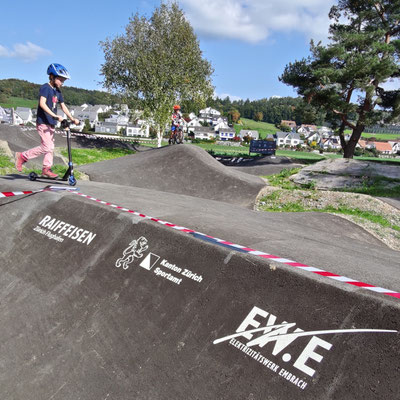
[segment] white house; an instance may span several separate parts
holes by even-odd
[[[219,119],[221,120],[216,124],[215,123],[214,128],[213,126],[215,132],[219,132],[221,130],[225,130],[229,128],[229,125],[223,119]]]
[[[17,107],[15,113],[19,116],[22,121],[23,122],[18,122],[18,124],[26,124],[30,122],[33,122],[33,114],[31,109],[30,108],[22,107]]]
[[[393,147],[387,142],[375,142],[377,141],[373,142],[373,143],[377,151],[378,150],[381,154],[388,155],[393,154]]]
[[[97,114],[106,112],[105,108],[102,107],[104,106],[98,105],[90,105],[84,109],[84,111],[89,112],[93,112],[97,113]]]
[[[218,134],[221,140],[227,140],[232,139],[236,136],[236,132],[234,128],[228,127],[226,128],[221,128],[218,132]]]
[[[115,122],[109,122],[97,121],[95,125],[95,132],[98,133],[105,133],[116,134],[118,131],[118,124]]]
[[[322,140],[322,134],[318,132],[313,132],[307,136],[306,137],[305,139],[309,144],[313,142],[320,143]]]
[[[214,130],[208,127],[198,126],[200,127],[195,127],[193,130],[195,140],[196,139],[208,139],[215,138],[216,134]]]
[[[138,125],[127,125],[126,130],[126,136],[144,136],[143,134],[142,127]]]
[[[400,141],[396,140],[398,141],[388,141],[388,143],[392,146],[392,150],[393,154],[400,154]]]
[[[325,126],[323,126],[317,130],[319,134],[320,134],[323,139],[328,138],[334,134],[333,130]]]
[[[324,139],[322,139],[322,143],[321,144],[324,150],[335,149],[341,149],[340,139],[339,136],[331,136],[331,137]]]
[[[298,133],[290,132],[277,132],[275,135],[277,147],[279,146],[283,146],[288,145],[292,147],[303,144],[303,142],[300,138],[300,136]]]
[[[98,107],[101,107],[103,113],[106,112],[110,111],[113,108],[109,105],[98,105]]]
[[[98,113],[94,111],[85,111],[87,110],[80,111],[76,111],[75,109],[73,116],[83,122],[86,120],[89,120],[90,125],[92,128],[95,127],[95,126],[98,121]]]
[[[207,116],[213,117],[220,116],[221,114],[220,112],[210,107],[207,107],[207,108],[200,110],[199,113],[202,117],[202,115]]]
[[[199,117],[196,117],[192,119],[187,123],[187,131],[190,132],[194,132],[194,128],[202,126],[198,118]]]
[[[242,139],[247,136],[250,136],[252,139],[257,140],[259,139],[259,132],[256,130],[241,130],[239,133],[240,138]]]
[[[19,115],[14,109],[15,108],[11,108],[11,121],[12,125],[21,125],[23,124],[23,120],[22,119]]]
[[[11,110],[9,109],[5,109],[0,106],[0,123],[9,123],[9,125],[12,121],[11,114]]]
[[[302,124],[297,130],[297,133],[304,134],[304,135],[308,135],[312,133],[313,132],[317,131],[317,126],[315,125],[306,124]]]
[[[149,125],[143,120],[138,120],[136,125],[131,125],[129,123],[126,127],[126,136],[137,136],[148,137],[150,136],[150,132]]]
[[[126,125],[128,125],[129,121],[129,117],[125,115],[119,114],[112,114],[110,117],[105,119],[105,122],[109,122],[116,123],[121,126]]]
[[[213,118],[218,117],[222,114],[218,111],[210,107],[208,107],[199,111],[199,120],[203,122],[206,122],[211,124],[213,120]]]
[[[150,135],[150,128],[151,124],[149,121],[142,119],[138,119],[136,122],[136,126],[140,126],[142,131],[141,135],[145,137],[149,137]]]
[[[218,124],[223,123],[227,125],[228,127],[228,118],[226,117],[219,116],[217,117],[213,117],[211,122],[213,126],[217,125]]]

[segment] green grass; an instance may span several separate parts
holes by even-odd
[[[16,171],[15,167],[14,162],[10,161],[9,157],[7,156],[0,150],[0,175],[6,175],[12,173]]]
[[[376,197],[387,197],[400,198],[400,182],[398,179],[394,179],[383,177],[366,178],[362,186],[343,189],[337,189],[337,191],[364,194]],[[315,183],[313,182],[307,185],[297,185],[290,180],[290,176],[295,174],[302,168],[292,168],[290,169],[284,169],[277,174],[265,176],[263,178],[267,179],[271,186],[278,187],[289,190],[300,189],[306,189],[315,190]]]
[[[268,179],[268,181],[271,186],[280,187],[284,189],[298,189],[299,187],[289,180],[289,177],[297,173],[302,169],[300,168],[294,168],[286,169],[286,168],[282,170],[277,174],[267,176],[263,176],[263,178]]]
[[[369,133],[363,132],[361,136],[361,137],[365,139],[369,138],[374,137],[378,140],[388,141],[389,140],[396,140],[396,138],[400,138],[400,133],[399,135],[386,133]],[[352,130],[348,129],[347,128],[344,132],[345,135],[350,135],[352,134]]]
[[[268,134],[275,134],[279,129],[275,127],[275,125],[271,123],[261,122],[257,122],[251,119],[241,118],[243,125],[235,124],[234,127],[238,135],[240,130],[244,129],[253,130],[257,130],[260,134],[260,138],[264,139]],[[400,139],[400,134],[378,133],[362,133],[362,138],[369,138],[374,137],[378,140],[386,141]],[[345,134],[352,135],[352,130],[345,130]]]
[[[377,177],[366,180],[362,186],[349,189],[343,189],[340,191],[346,192],[350,192],[364,194],[377,197],[387,197],[400,198],[400,181],[384,177]],[[393,187],[388,187],[391,183]]]
[[[125,149],[118,149],[102,148],[100,149],[72,149],[72,157],[74,165],[80,165],[92,163],[122,157],[130,154],[134,154],[136,152],[131,150]],[[64,157],[68,157],[67,149],[62,149],[61,153]]]
[[[249,156],[249,148],[242,146],[232,146],[220,145],[212,143],[194,143],[192,144],[200,147],[209,152],[212,151],[214,155],[237,156]],[[294,159],[297,161],[306,163],[315,162],[323,160],[327,158],[341,158],[341,155],[328,155],[324,156],[316,153],[296,151],[286,150],[276,150],[276,156],[282,156]],[[252,153],[252,157],[256,155],[256,153]]]
[[[372,222],[381,226],[393,229],[400,232],[400,226],[391,224],[387,219],[373,212],[361,210],[356,208],[350,208],[343,206],[338,207],[328,206],[321,209],[314,208],[310,209],[306,209],[300,202],[287,202],[284,204],[274,204],[270,206],[260,205],[259,209],[263,211],[276,212],[320,212],[342,214],[357,217]],[[262,198],[261,201],[270,202],[279,200],[279,190],[269,195]]]
[[[391,140],[395,140],[400,139],[400,134],[393,134],[375,133],[362,133],[362,138],[366,139],[374,137],[375,138],[378,140],[387,141]]]
[[[369,157],[355,156],[354,159],[367,161],[382,162],[380,163],[392,164],[396,165],[400,163],[400,158],[383,158]]]
[[[14,163],[10,161],[9,157],[5,155],[5,154],[0,151],[0,168],[10,168],[14,166]]]
[[[353,216],[361,218],[372,222],[380,225],[384,227],[388,227],[393,229],[400,232],[400,226],[391,224],[390,222],[383,217],[375,213],[368,211],[361,210],[356,208],[353,209],[342,206],[338,207],[327,206],[321,211],[325,212],[334,213]],[[316,209],[312,211],[317,211]]]
[[[104,148],[100,149],[72,149],[72,156],[74,165],[77,166],[116,158],[136,153],[134,151],[126,149],[113,149]],[[14,162],[9,159],[5,154],[0,151],[0,175],[4,175],[12,173],[16,173]],[[60,176],[64,175],[68,166],[56,164],[51,169]],[[64,157],[68,157],[67,149],[62,149],[61,153]],[[40,167],[32,170],[39,175],[42,173]],[[75,171],[75,174],[79,180],[80,175],[79,171]],[[28,171],[24,166],[24,174]]]
[[[245,130],[256,130],[258,131],[260,135],[260,139],[264,139],[268,134],[275,134],[275,133],[280,130],[274,126],[276,125],[270,123],[262,122],[257,122],[253,120],[244,118],[241,118],[243,125],[235,124],[234,127],[235,130],[237,135],[239,135],[240,130],[244,129]]]
[[[38,104],[38,100],[33,100],[25,99],[17,97],[10,97],[6,103],[0,103],[0,105],[4,108],[11,108],[22,107],[33,108],[37,108]]]
[[[103,148],[101,149],[72,149],[72,157],[74,166],[77,166],[117,158],[130,154],[134,154],[136,152],[126,149],[113,149]],[[63,165],[55,164],[51,169],[61,177],[64,175],[68,168],[67,166]],[[81,179],[81,174],[78,169],[74,169],[74,174],[78,180]],[[67,158],[68,154],[67,149],[62,149],[61,152],[62,155]],[[32,170],[41,176],[41,169],[37,168]]]
[[[231,156],[249,156],[249,151],[248,147],[238,146],[240,147],[219,145],[211,143],[194,143],[193,145],[197,146],[209,152],[213,152],[214,155]]]

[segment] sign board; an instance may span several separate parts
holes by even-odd
[[[260,153],[266,155],[275,155],[276,147],[276,143],[275,141],[265,140],[251,140],[249,150],[249,154],[252,153]]]

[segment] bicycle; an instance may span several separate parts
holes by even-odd
[[[173,129],[173,131],[171,127],[171,135],[169,140],[169,144],[182,144],[184,139],[184,137],[183,132],[181,127],[174,126],[172,127],[176,129]]]

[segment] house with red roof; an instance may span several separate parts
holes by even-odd
[[[391,145],[387,142],[378,142],[374,141],[376,142],[372,142],[377,151],[381,152],[380,153],[388,155],[393,154],[393,150]]]

